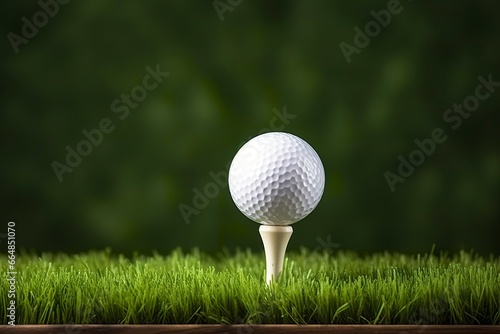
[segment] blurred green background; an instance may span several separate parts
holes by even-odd
[[[150,1],[88,1],[63,3],[31,39],[12,47],[12,33],[22,37],[23,17],[43,23],[42,6],[36,1],[2,1],[0,13],[3,38],[1,53],[1,187],[0,210],[5,232],[8,220],[16,221],[17,247],[30,250],[75,252],[110,247],[117,252],[167,252],[176,247],[214,252],[237,247],[262,250],[257,224],[244,217],[235,207],[222,178],[214,188],[213,172],[222,176],[242,143],[273,125],[308,140],[323,159],[327,180],[324,196],[314,213],[295,225],[289,249],[307,248],[332,250],[426,252],[435,244],[438,250],[473,249],[482,253],[500,253],[500,89],[494,92],[455,130],[442,118],[445,111],[474,93],[480,76],[500,82],[500,1],[402,1],[399,13],[347,62],[339,43],[355,44],[356,26],[362,30],[375,17],[369,12],[388,9],[388,1],[228,1]],[[387,170],[397,174],[399,154],[407,158],[416,147],[414,140],[429,138],[434,128],[442,128],[448,137],[393,193],[383,175]],[[109,118],[114,128],[71,173],[63,173],[60,183],[52,162],[65,163],[67,145],[74,149],[85,138],[81,131],[96,129],[103,118]],[[124,94],[139,93],[148,67],[170,73],[133,108],[115,114],[111,105]],[[277,112],[291,114],[287,124],[274,120]],[[195,198],[196,191],[210,191],[208,199]],[[192,208],[191,215],[184,217],[180,209]]]

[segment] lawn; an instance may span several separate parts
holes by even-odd
[[[73,255],[61,254],[23,254],[18,257],[16,265],[16,324],[90,324],[94,323],[123,324],[230,324],[240,323],[267,324],[471,324],[500,325],[500,258],[491,256],[486,258],[467,252],[451,255],[409,255],[384,253],[362,256],[350,252],[320,253],[305,250],[287,253],[284,272],[277,283],[270,286],[265,285],[265,263],[263,254],[241,251],[210,256],[195,250],[189,253],[177,250],[167,255],[135,256],[129,258],[104,251]],[[0,302],[3,324],[7,323],[6,317],[8,281],[2,280]],[[2,272],[7,272],[7,260],[0,265]]]

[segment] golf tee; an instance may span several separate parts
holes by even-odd
[[[266,261],[266,280],[267,284],[277,280],[283,268],[284,257],[287,246],[294,229],[290,226],[266,225],[261,225],[259,230],[264,246]]]

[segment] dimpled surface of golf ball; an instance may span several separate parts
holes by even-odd
[[[241,212],[249,218],[259,223],[267,225],[290,225],[302,219],[314,210],[322,197],[325,181],[324,167],[316,151],[307,142],[292,134],[280,132],[269,132],[255,137],[242,146],[235,156],[230,166],[228,179],[230,192],[232,199]]]

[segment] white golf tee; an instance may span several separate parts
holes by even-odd
[[[283,268],[284,257],[287,246],[294,229],[290,226],[268,225],[261,225],[259,230],[264,246],[266,261],[266,280],[267,284],[271,284],[272,280],[277,281],[278,278]]]

